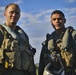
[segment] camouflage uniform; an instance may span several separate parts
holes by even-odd
[[[33,69],[32,68],[30,68],[27,70],[26,67],[22,69],[21,67],[18,67],[18,64],[16,63],[15,67],[12,67],[11,68],[7,66],[8,65],[8,63],[6,63],[6,68],[4,64],[4,62],[0,63],[0,75],[36,75],[36,69],[35,70],[34,59],[33,58],[34,57],[34,53],[33,50],[34,48],[31,47],[29,43],[29,39],[27,35],[19,26],[16,26],[16,28],[15,31],[13,31],[18,36],[19,45],[20,47],[18,47],[23,49],[23,48],[25,46],[26,49],[29,50],[29,52],[32,52],[33,54],[32,54],[32,66],[33,66]],[[4,36],[1,30],[0,30],[0,48],[3,42],[4,39]],[[27,60],[27,57],[25,57],[25,55],[22,55],[21,60],[24,58],[26,58],[25,60]],[[9,30],[8,31],[6,30],[11,35],[12,31],[10,33]],[[12,50],[15,49],[12,47]],[[5,60],[5,58],[2,59],[2,60]],[[16,46],[16,44],[12,44]],[[3,52],[3,56],[5,56]],[[24,43],[24,46],[23,46],[23,43]],[[24,61],[22,62],[21,63],[23,63]],[[22,66],[24,67],[25,65]],[[16,61],[17,59],[15,60]],[[18,31],[18,30],[20,30]],[[25,62],[25,63],[27,63]],[[31,66],[31,64],[30,65]],[[6,25],[5,25],[6,26]],[[5,29],[5,28],[4,28]],[[25,42],[25,43],[24,42]],[[28,47],[28,48],[27,47]],[[28,51],[27,51],[28,52]],[[15,57],[16,58],[16,57]],[[20,62],[19,62],[20,63]],[[8,67],[8,68],[7,67]]]
[[[50,57],[55,50],[56,52],[56,53],[60,54],[61,60],[63,64],[65,71],[65,75],[75,75],[76,64],[74,62],[73,67],[69,67],[67,68],[64,61],[63,60],[61,56],[59,48],[56,47],[57,43],[58,41],[58,43],[62,43],[62,46],[59,47],[67,48],[65,47],[66,43],[68,47],[67,46],[68,49],[66,50],[70,51],[71,49],[72,48],[74,56],[76,57],[76,31],[74,30],[69,34],[71,34],[70,37],[67,33],[66,36],[64,38],[63,44],[60,39],[62,39],[67,29],[72,29],[74,28],[70,27],[64,29],[66,30],[63,32],[62,33],[62,34],[58,36],[55,31],[50,35],[47,36],[46,38],[47,38],[42,44],[42,48],[40,56],[39,67],[39,73],[38,71],[39,74],[37,75],[43,75],[44,70],[48,63],[50,62],[50,65],[51,63],[49,70],[50,68],[50,75],[55,75],[53,72],[53,70],[59,70],[60,68],[60,63],[56,62],[57,61],[52,62],[52,58],[51,60]],[[53,41],[54,40],[55,41],[52,43],[50,43],[49,47],[48,45],[50,40]],[[65,41],[68,40],[67,37],[67,36],[69,37],[69,42]],[[75,60],[74,58],[73,61]],[[50,39],[53,39],[53,40],[52,40]],[[48,73],[47,75],[49,75]]]

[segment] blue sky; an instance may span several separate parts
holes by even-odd
[[[39,61],[40,54],[42,46],[42,42],[46,39],[46,34],[49,33],[50,33],[54,30],[51,25],[50,20],[50,16],[52,11],[58,9],[64,12],[66,18],[66,22],[65,26],[67,27],[69,26],[73,26],[76,30],[76,0],[0,0],[0,22],[1,24],[5,22],[5,19],[3,14],[5,6],[10,3],[16,3],[20,6],[21,12],[21,16],[19,22],[17,24],[22,28],[23,28],[24,31],[28,34],[29,38],[30,44],[37,49],[37,51],[35,55],[35,63],[38,63]]]

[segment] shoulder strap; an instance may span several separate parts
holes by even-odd
[[[16,28],[15,32],[18,32],[18,30],[22,30],[22,31],[28,39],[28,35],[24,32],[24,30],[18,26],[16,26]]]
[[[48,51],[49,49],[51,53],[55,48],[54,40],[54,36],[53,33],[54,35],[54,31],[51,35],[49,34],[47,34],[47,39],[48,43],[47,41],[48,49]]]
[[[51,53],[54,49],[54,39],[49,39],[51,38],[51,34],[47,33],[46,35],[46,39],[42,44],[44,48],[45,46],[47,50],[45,51],[49,51]]]
[[[1,24],[0,26],[0,30],[4,36],[5,39],[6,35],[7,37],[9,33],[7,31]],[[10,34],[10,36],[11,36],[11,35]]]
[[[62,50],[63,50],[67,49],[71,44],[71,48],[73,44],[71,43],[73,43],[72,40],[72,32],[74,31],[73,27],[69,26],[70,27],[67,27],[65,32],[61,40],[62,41],[59,46]]]
[[[74,30],[75,32],[75,30],[72,26],[68,26],[70,27],[66,27],[70,30],[71,35]]]
[[[48,43],[48,39],[50,35],[48,32],[46,35],[46,40],[42,42],[42,45],[45,46],[46,44],[46,47]]]

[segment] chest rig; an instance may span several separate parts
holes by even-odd
[[[56,40],[53,38],[55,38],[55,34],[54,33],[49,37],[48,44],[48,49],[50,52],[52,57],[53,56],[54,56],[58,54],[61,56],[62,61],[64,65],[64,66],[68,67],[72,67],[74,63],[74,59],[73,61],[74,56],[73,45],[72,33],[73,29],[72,27],[68,27],[64,33],[63,33],[62,37]]]
[[[31,70],[29,69],[33,70],[34,68],[34,67],[32,64],[33,59],[32,61],[33,57],[32,59],[33,53],[29,50],[30,48],[29,49],[30,46],[28,40],[28,38],[26,34],[25,34],[23,30],[21,30],[21,28],[17,26],[16,29],[17,35],[13,34],[15,33],[10,30],[12,32],[8,32],[4,26],[0,25],[0,30],[4,36],[4,37],[0,50],[0,62],[1,60],[0,64],[1,62],[3,64],[5,68],[15,68],[21,70]],[[31,67],[30,65],[31,63]]]

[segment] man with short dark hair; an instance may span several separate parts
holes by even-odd
[[[76,44],[76,32],[73,28],[73,27],[70,26],[66,28],[65,29],[65,25],[66,21],[65,16],[63,12],[59,10],[56,10],[52,12],[51,17],[51,23],[53,27],[53,28],[56,30],[51,33],[52,34],[47,34],[46,39],[42,44],[42,48],[40,57],[39,68],[39,75],[75,75],[76,63],[75,59],[76,57],[76,46],[75,48]]]

